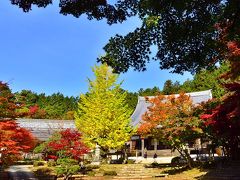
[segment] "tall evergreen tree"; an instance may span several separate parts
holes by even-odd
[[[83,139],[90,147],[94,147],[97,143],[105,153],[110,149],[121,149],[126,141],[130,140],[131,133],[133,130],[130,125],[130,116],[132,112],[128,107],[125,101],[126,96],[127,96],[126,92],[122,92],[120,88],[121,84],[117,84],[118,74],[113,74],[111,69],[106,65],[101,65],[99,66],[95,66],[93,70],[95,77],[94,81],[89,79],[89,93],[80,95],[80,101],[78,105],[78,109],[75,115],[76,121],[76,125],[80,132],[83,133]]]
[[[154,86],[153,88],[145,88],[147,89],[140,88],[138,92],[138,95],[141,96],[154,96],[160,93],[160,89],[158,87]]]
[[[229,71],[229,64],[227,63],[223,63],[217,68],[216,68],[209,70],[203,70],[196,74],[195,75],[193,78],[193,80],[188,80],[184,82],[180,89],[182,90],[180,91],[189,92],[200,91],[210,89],[212,89],[213,97],[215,98],[219,98],[223,96],[225,92],[222,83],[226,82],[227,81],[222,78],[220,78],[222,74],[223,74]]]
[[[166,80],[164,84],[163,90],[163,94],[168,95],[173,94],[177,94],[179,92],[180,88],[180,83],[177,81],[174,82],[174,83],[170,80]]]

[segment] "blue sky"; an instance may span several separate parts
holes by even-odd
[[[47,94],[51,94],[55,92],[59,92],[69,96],[77,96],[81,93],[84,93],[88,91],[87,77],[94,78],[91,69],[96,63],[96,58],[104,54],[103,47],[108,41],[109,38],[117,33],[123,35],[132,30],[140,24],[136,18],[132,18],[122,24],[108,26],[105,21],[88,21],[85,16],[77,19],[71,16],[63,16],[58,13],[59,9],[57,3],[44,9],[34,8],[30,13],[24,13],[18,7],[11,5],[9,0],[2,0],[0,4],[0,64],[1,68],[0,73],[0,80],[9,83],[11,89],[15,92],[24,89],[28,89],[38,93],[43,92]],[[120,80],[124,80],[123,88],[132,92],[137,91],[141,88],[145,88],[157,86],[162,88],[165,81],[169,79],[182,82],[191,77],[188,72],[183,76],[175,74],[171,74],[166,71],[160,70],[157,62],[151,62],[147,67],[147,71],[143,72],[139,72],[131,70],[129,72],[120,75]]]

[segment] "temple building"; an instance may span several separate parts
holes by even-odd
[[[56,131],[63,130],[68,128],[75,129],[75,124],[74,120],[59,120],[37,119],[18,119],[17,122],[20,126],[25,128],[31,131],[34,136],[41,141],[45,141]],[[151,138],[152,137],[144,138],[140,137],[140,135],[134,135],[128,143],[129,147],[129,153],[132,155],[143,156],[146,151],[147,151],[148,156],[152,156],[156,153],[159,156],[172,156],[179,155],[175,152],[171,152],[171,148],[162,144],[159,140]],[[146,97],[138,97],[138,102],[135,110],[131,117],[132,121],[131,124],[133,127],[137,127],[141,124],[143,114],[148,110],[148,107],[152,105],[144,99]],[[185,94],[189,95],[193,102],[193,104],[197,105],[208,100],[212,99],[212,94],[210,89],[205,91],[187,93]],[[175,94],[176,97],[180,95]],[[149,96],[148,98],[154,98]]]
[[[148,156],[152,156],[156,153],[159,156],[173,156],[178,155],[178,152],[172,152],[170,148],[162,144],[159,140],[155,139],[150,136],[146,138],[144,138],[139,135],[135,135],[131,137],[131,141],[127,144],[129,144],[130,153],[134,155],[136,152],[136,156],[143,156],[146,151]],[[138,102],[134,112],[131,117],[132,121],[131,123],[133,127],[137,127],[141,124],[143,114],[148,111],[148,107],[152,105],[150,103],[146,101],[146,97],[143,97],[139,96],[138,98]],[[203,91],[187,93],[185,94],[189,95],[194,105],[198,105],[203,102],[205,102],[211,99],[212,99],[212,95],[211,90],[205,90],[207,91]],[[148,96],[148,99],[150,99],[154,97],[155,96]],[[178,97],[179,95],[180,94],[176,94],[173,96]]]

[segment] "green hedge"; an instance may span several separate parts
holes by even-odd
[[[104,171],[103,176],[117,176],[117,172],[115,171]]]
[[[33,165],[34,167],[43,166],[45,165],[45,162],[43,161],[34,161]]]

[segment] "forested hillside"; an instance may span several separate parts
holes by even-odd
[[[51,95],[47,95],[43,93],[39,94],[36,93],[29,90],[23,90],[20,92],[15,93],[16,101],[20,103],[25,105],[24,107],[20,109],[20,111],[25,112],[29,112],[27,118],[46,119],[73,119],[74,117],[74,112],[76,108],[78,100],[78,97],[72,97],[74,96],[69,97],[64,95],[60,93],[55,93]]]
[[[218,77],[228,70],[229,66],[227,64],[223,64],[215,69],[207,70],[203,70],[198,73],[194,76],[192,80],[188,80],[181,84],[178,81],[172,82],[172,80],[166,80],[161,91],[159,87],[147,88],[145,89],[141,88],[136,92],[127,92],[126,102],[127,102],[129,108],[134,111],[138,100],[138,96],[152,96],[156,95],[160,93],[165,95],[174,94],[182,92],[188,92],[201,91],[205,90],[212,89],[213,97],[216,98],[220,98],[224,93],[224,88],[220,85],[224,80]],[[19,110],[22,112],[28,112],[27,118],[46,119],[74,119],[74,113],[76,109],[79,98],[73,96],[69,97],[64,95],[60,93],[55,93],[51,95],[47,95],[43,93],[39,94],[35,93],[30,90],[23,90],[20,92],[15,93],[16,101],[20,103],[26,105]],[[124,89],[119,89],[124,92]]]

